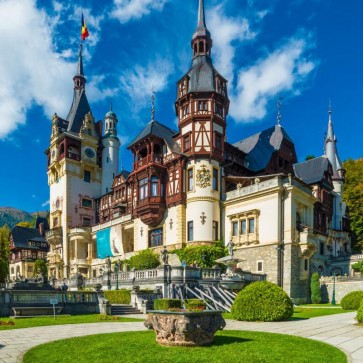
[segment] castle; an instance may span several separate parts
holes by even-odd
[[[212,37],[206,25],[203,0],[199,0],[198,24],[192,38],[192,63],[186,74],[178,81],[175,109],[178,120],[178,129],[174,130],[156,120],[153,111],[151,120],[127,147],[133,153],[133,166],[130,172],[118,169],[120,141],[117,135],[118,118],[111,108],[102,121],[95,121],[86,94],[86,82],[80,45],[77,72],[74,77],[74,97],[68,116],[64,119],[55,114],[52,119],[50,145],[46,152],[48,160],[48,181],[50,189],[50,230],[45,233],[51,249],[47,256],[50,274],[59,279],[80,273],[89,278],[100,276],[107,255],[116,260],[130,258],[135,252],[150,248],[158,252],[165,247],[171,249],[193,244],[211,244],[219,240],[234,242],[234,255],[242,260],[240,267],[244,270],[267,274],[267,279],[280,285],[294,299],[304,299],[307,295],[310,273],[317,270],[324,275],[349,273],[344,257],[350,254],[349,224],[346,207],[341,198],[345,174],[338,156],[330,109],[324,155],[298,164],[293,142],[279,122],[270,128],[233,144],[226,142],[226,129],[229,106],[227,80],[214,68],[211,55],[213,46]]]

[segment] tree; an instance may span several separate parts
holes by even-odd
[[[356,160],[349,159],[343,163],[343,167],[346,171],[343,195],[343,200],[346,202],[349,209],[350,217],[350,226],[352,233],[352,247],[357,251],[363,250],[363,158]]]
[[[322,298],[321,297],[320,281],[320,277],[318,273],[316,272],[314,272],[311,277],[310,287],[311,291],[311,301],[313,304],[317,304],[321,303]]]
[[[5,283],[7,277],[9,273],[9,239],[10,231],[9,227],[6,225],[0,228],[0,283]]]
[[[17,223],[17,225],[16,226],[29,228],[33,228],[33,223],[31,222],[26,221],[22,222]]]
[[[46,264],[47,263],[43,260],[36,260],[34,264],[34,270],[35,274],[43,276],[44,282],[47,282],[47,276],[48,272]]]
[[[307,155],[305,159],[305,161],[312,160],[310,159],[314,159],[317,158],[313,155]]]

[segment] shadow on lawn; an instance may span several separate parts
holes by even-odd
[[[213,346],[221,346],[231,344],[249,342],[247,341],[251,341],[251,339],[245,339],[240,337],[232,336],[223,336],[217,335],[219,336],[215,336],[213,344]]]

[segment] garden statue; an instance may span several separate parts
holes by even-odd
[[[166,248],[164,247],[163,251],[160,253],[162,262],[165,264],[163,265],[167,265],[168,263],[168,252]]]

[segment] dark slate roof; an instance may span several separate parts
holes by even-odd
[[[45,238],[41,236],[38,229],[32,228],[23,227],[19,226],[15,226],[12,230],[11,233],[13,238],[14,244],[16,248],[38,249],[44,250],[44,248],[39,248],[31,246],[28,245],[28,241],[30,241],[47,242]]]
[[[217,75],[223,78],[213,66],[212,61],[210,57],[205,55],[201,55],[203,56],[198,56],[193,59],[191,67],[187,74],[190,79],[188,92],[216,92],[215,77]]]
[[[233,144],[237,148],[247,154],[245,160],[247,168],[252,171],[255,172],[262,170],[266,168],[271,159],[273,153],[281,148],[282,141],[285,139],[293,144],[293,142],[284,129],[279,125],[277,125],[272,127]]]
[[[173,136],[175,136],[178,132],[171,129],[155,120],[153,120],[146,125],[146,126],[136,137],[129,145],[128,148],[129,149],[138,142],[148,136],[153,135],[159,138],[163,139],[170,149],[174,152],[181,153],[181,151],[178,144],[174,141]]]
[[[67,121],[69,122],[67,130],[72,132],[79,133],[85,116],[87,114],[91,111],[85,92],[85,88],[80,90],[74,90],[74,95],[72,105],[70,109],[69,113],[67,117]]]
[[[322,156],[299,163],[293,165],[295,176],[297,177],[307,184],[315,184],[321,182],[324,178],[324,174],[328,171],[330,162],[326,156]]]
[[[43,223],[43,227],[44,231],[50,230],[49,225],[47,218],[38,216],[35,223],[35,227],[38,231],[39,230],[39,226],[42,222]]]
[[[120,173],[122,177],[126,180],[127,180],[127,179],[130,174],[130,172],[123,170],[122,169],[121,173]]]
[[[210,37],[211,35],[209,31],[206,26],[205,18],[204,1],[205,0],[199,0],[198,19],[197,29],[193,35],[193,38],[201,36],[205,36]]]

